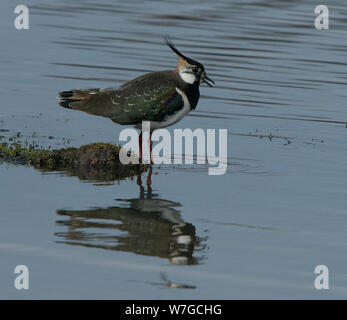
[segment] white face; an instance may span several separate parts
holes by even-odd
[[[193,73],[192,68],[185,66],[181,66],[179,70],[179,74],[183,81],[187,83],[192,84],[197,81],[197,77],[196,74]]]

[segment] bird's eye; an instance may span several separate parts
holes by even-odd
[[[192,69],[193,73],[198,73],[199,69],[198,68],[194,68]]]

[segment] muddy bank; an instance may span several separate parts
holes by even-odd
[[[146,165],[138,165],[134,164],[124,165],[120,162],[119,157],[120,146],[116,146],[111,144],[99,143],[95,143],[82,146],[79,148],[70,148],[53,150],[37,149],[30,145],[25,147],[18,143],[10,144],[5,142],[0,144],[0,161],[4,161],[15,164],[22,165],[30,165],[42,171],[64,171],[72,175],[77,176],[82,180],[107,181],[122,180],[122,179],[139,175],[147,169]]]

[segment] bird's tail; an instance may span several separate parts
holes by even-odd
[[[94,115],[107,117],[118,123],[124,122],[125,121],[119,118],[122,111],[119,104],[112,97],[112,90],[102,89],[90,89],[86,90],[78,90],[64,91],[59,93],[59,105],[65,108],[82,111]]]
[[[100,89],[88,89],[86,90],[75,90],[65,91],[59,92],[59,105],[65,108],[74,109],[73,104],[82,100],[85,100],[89,98],[94,94],[100,91],[98,90]]]

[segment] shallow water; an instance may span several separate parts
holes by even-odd
[[[17,134],[17,141],[28,141],[44,147],[61,148],[99,141],[117,143],[121,127],[107,119],[59,108],[56,101],[57,92],[65,89],[116,86],[145,72],[174,68],[177,58],[163,44],[163,37],[170,34],[180,51],[204,64],[208,73],[216,82],[215,88],[201,87],[201,96],[197,110],[171,128],[228,128],[228,170],[224,176],[208,176],[206,165],[154,167],[151,188],[146,187],[146,173],[141,184],[137,179],[111,183],[98,183],[59,173],[44,173],[28,167],[0,164],[1,209],[0,214],[0,298],[114,298],[118,299],[273,298],[347,298],[346,226],[347,222],[347,129],[346,88],[347,10],[342,0],[325,1],[330,10],[330,30],[317,31],[313,26],[315,1],[191,1],[180,7],[180,1],[132,1],[119,3],[112,1],[27,1],[30,11],[30,30],[16,31],[13,25],[14,1],[6,0],[0,4],[0,36],[3,44],[0,53],[1,75],[0,135],[4,141]],[[328,265],[330,273],[330,290],[314,290],[314,267],[321,264]],[[30,290],[16,290],[13,285],[15,265],[26,264],[30,272]],[[180,283],[179,288],[172,288],[169,283]]]

